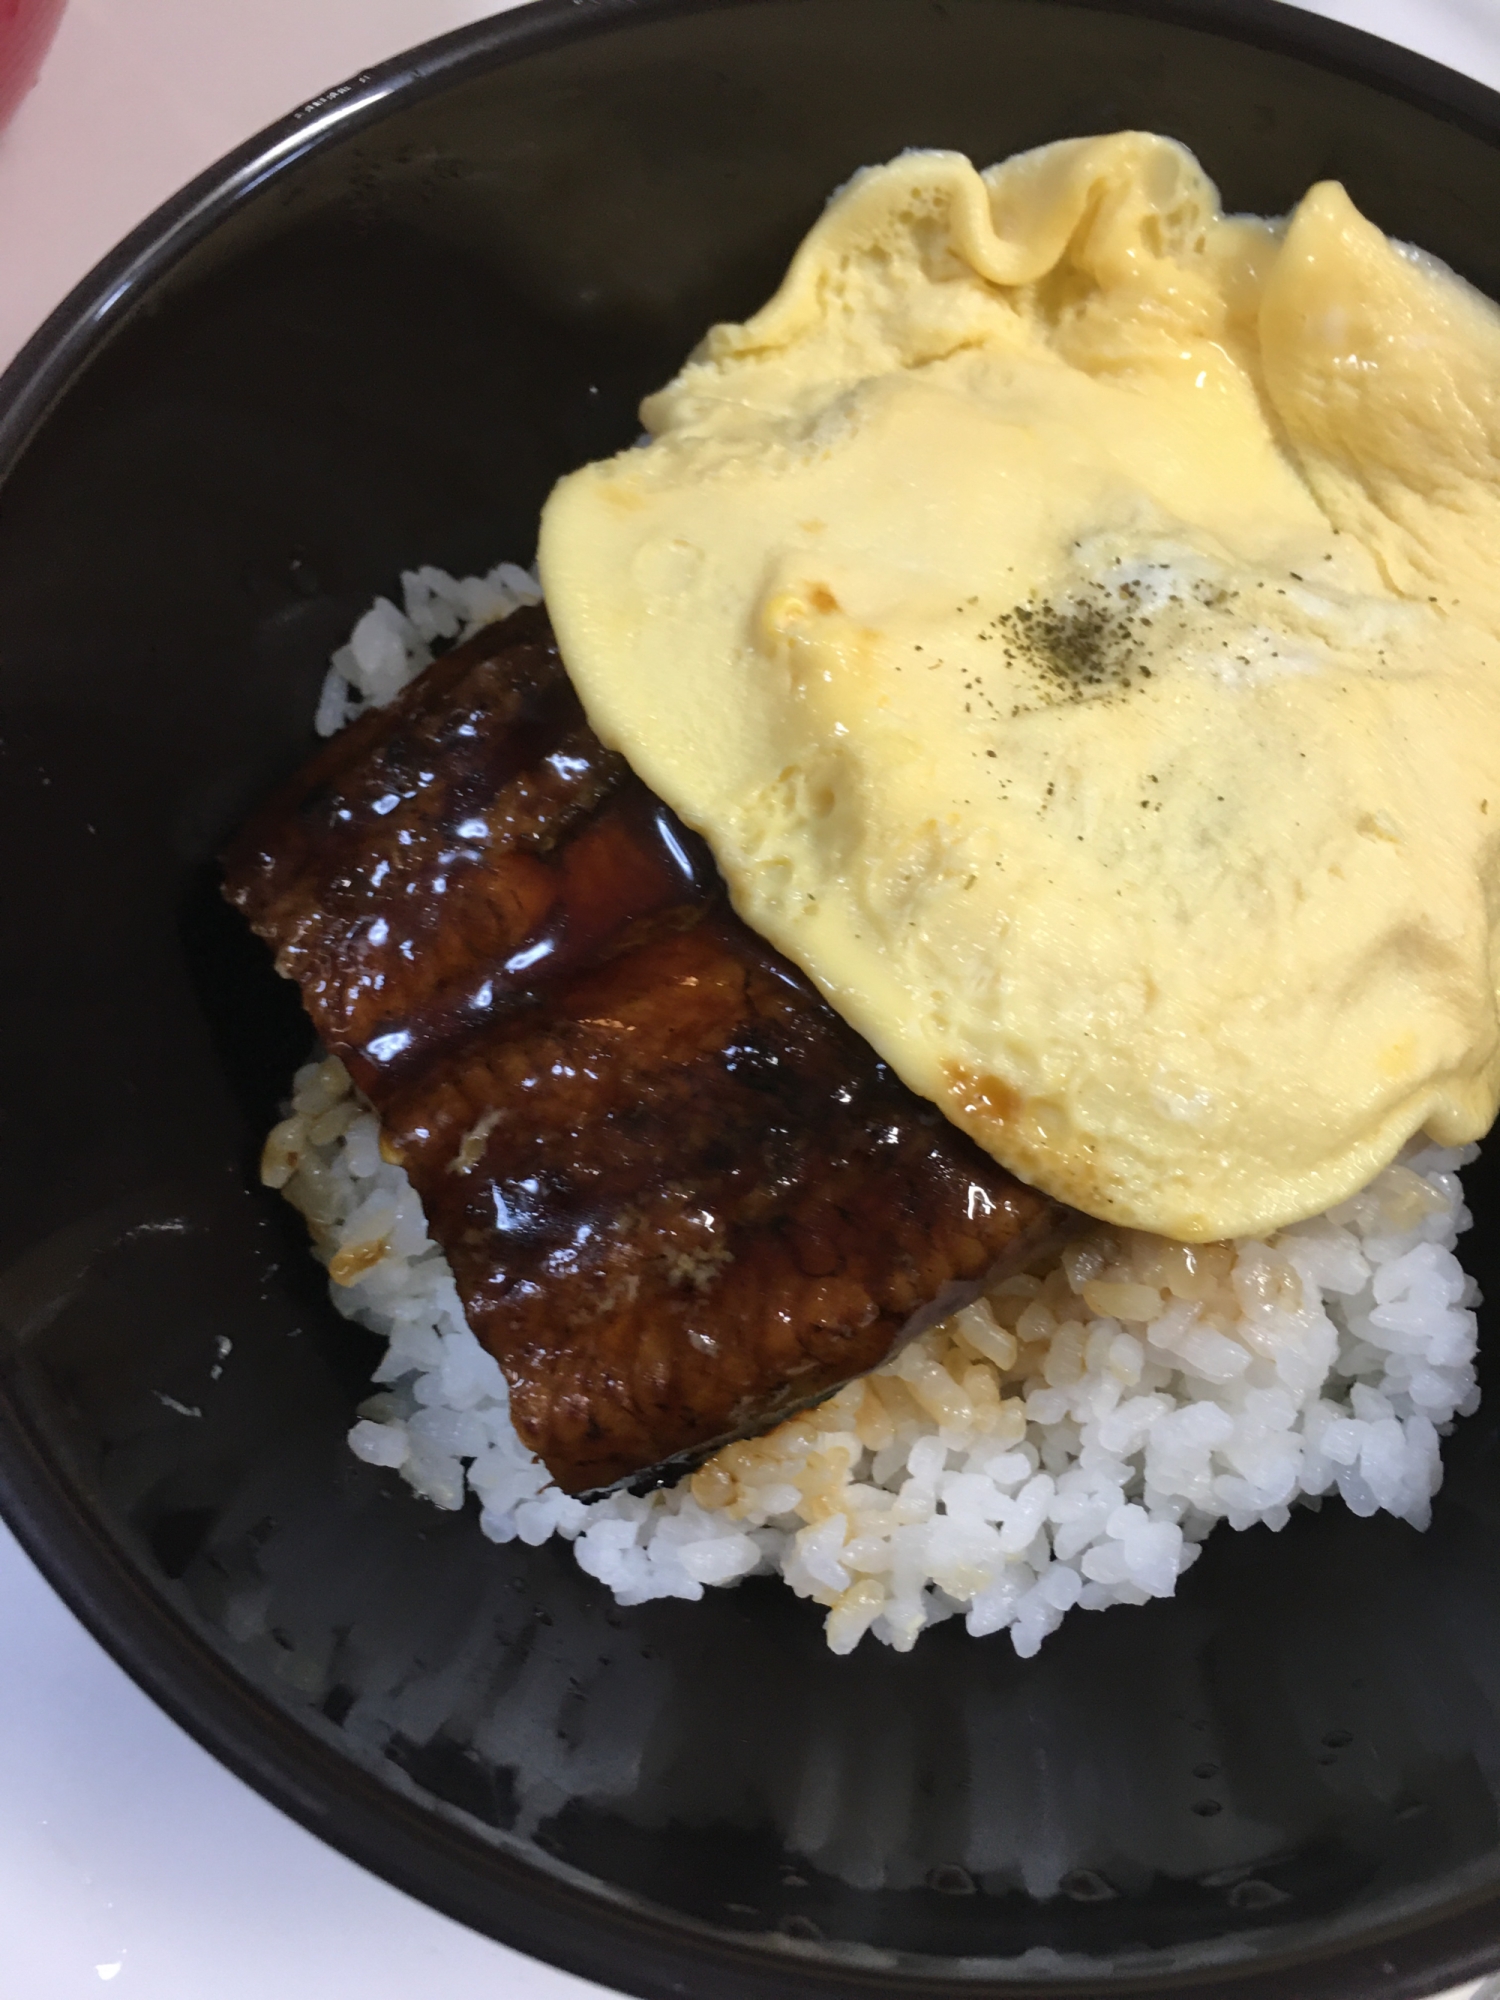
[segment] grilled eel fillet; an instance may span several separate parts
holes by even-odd
[[[591,732],[567,679],[544,612],[522,610],[439,659],[394,702],[343,730],[252,819],[226,856],[226,890],[298,985],[323,1045],[345,1062],[417,1188],[432,1234],[449,1257],[471,1327],[508,1376],[515,1426],[565,1491],[594,1491],[756,1430],[883,1362],[904,1339],[972,1296],[990,1273],[1029,1262],[1058,1234],[1065,1212],[1009,1175],[905,1087],[792,967],[733,917],[706,850]]]

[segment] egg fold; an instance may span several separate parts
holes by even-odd
[[[1386,239],[1332,183],[1314,188],[1285,223],[1229,216],[1190,153],[1163,138],[1128,133],[1043,147],[981,173],[956,153],[916,152],[855,176],[812,227],[770,303],[744,324],[715,326],[675,380],[643,405],[648,442],[560,481],[542,517],[541,576],[565,660],[595,729],[711,845],[739,915],[797,963],[900,1076],[1016,1174],[1103,1220],[1193,1241],[1260,1234],[1327,1208],[1365,1184],[1417,1129],[1457,1144],[1488,1129],[1500,1089],[1495,952],[1500,811],[1500,314],[1443,267]]]

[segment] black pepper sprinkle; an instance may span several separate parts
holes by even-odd
[[[993,620],[992,629],[1003,639],[1008,664],[1028,669],[1041,679],[1054,699],[1080,700],[1126,692],[1135,681],[1151,677],[1143,634],[1150,630],[1152,621],[1137,608],[1139,585],[1130,580],[1111,589],[1095,582],[1062,602],[1028,599]]]

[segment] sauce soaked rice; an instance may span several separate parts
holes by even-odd
[[[388,1342],[349,1444],[365,1462],[394,1469],[423,1497],[450,1510],[477,1496],[481,1527],[494,1541],[568,1539],[580,1565],[627,1605],[774,1574],[825,1609],[829,1647],[846,1654],[865,1634],[906,1651],[926,1626],[959,1615],[974,1636],[1007,1629],[1018,1654],[1030,1657],[1067,1612],[1170,1596],[1214,1524],[1285,1526],[1292,1507],[1336,1496],[1362,1516],[1383,1510],[1425,1528],[1441,1477],[1440,1437],[1480,1400],[1474,1369],[1477,1291],[1453,1251],[1468,1222],[1457,1170],[1477,1152],[1415,1144],[1356,1198],[1267,1239],[1193,1246],[1101,1227],[1037,1273],[1008,1279],[868,1376],[757,1439],[728,1446],[671,1490],[583,1502],[560,1493],[511,1428],[504,1375],[467,1328],[450,1272],[403,1171],[381,1159],[378,1126],[335,1060],[299,1071],[288,1116],[268,1138],[263,1175],[306,1215],[338,1309]],[[504,565],[487,578],[454,580],[431,568],[404,577],[405,610],[382,599],[335,657],[317,713],[321,734],[396,694],[443,642],[537,595],[528,573]]]

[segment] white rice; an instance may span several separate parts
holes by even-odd
[[[541,601],[541,590],[534,572],[503,562],[484,576],[456,579],[432,565],[401,574],[403,609],[381,596],[356,624],[347,643],[333,654],[315,714],[314,727],[319,736],[330,736],[368,709],[386,705],[433,660],[435,644],[456,641],[521,607]]]
[[[1070,1246],[1045,1274],[1014,1278],[911,1344],[886,1366],[759,1439],[728,1447],[671,1490],[584,1503],[560,1493],[511,1428],[504,1375],[467,1327],[446,1258],[432,1241],[406,1173],[381,1159],[377,1121],[331,1058],[299,1071],[288,1118],[269,1136],[263,1172],[308,1218],[337,1309],[389,1343],[348,1442],[363,1461],[396,1470],[417,1493],[447,1510],[476,1495],[482,1530],[496,1542],[571,1540],[578,1563],[625,1604],[702,1594],[752,1574],[774,1574],[825,1608],[828,1645],[846,1654],[865,1633],[905,1651],[924,1627],[959,1614],[975,1637],[1006,1628],[1018,1655],[1031,1656],[1067,1612],[1170,1596],[1213,1525],[1285,1527],[1293,1505],[1335,1494],[1361,1516],[1384,1510],[1424,1529],[1442,1476],[1438,1439],[1477,1406],[1475,1288],[1453,1251],[1469,1222],[1457,1171],[1478,1152],[1415,1143],[1358,1197],[1267,1239],[1192,1248],[1134,1232],[1100,1230]],[[528,573],[507,566],[460,583],[430,568],[403,577],[405,611],[381,599],[334,660],[317,713],[322,734],[391,697],[432,657],[431,647],[539,595]]]

